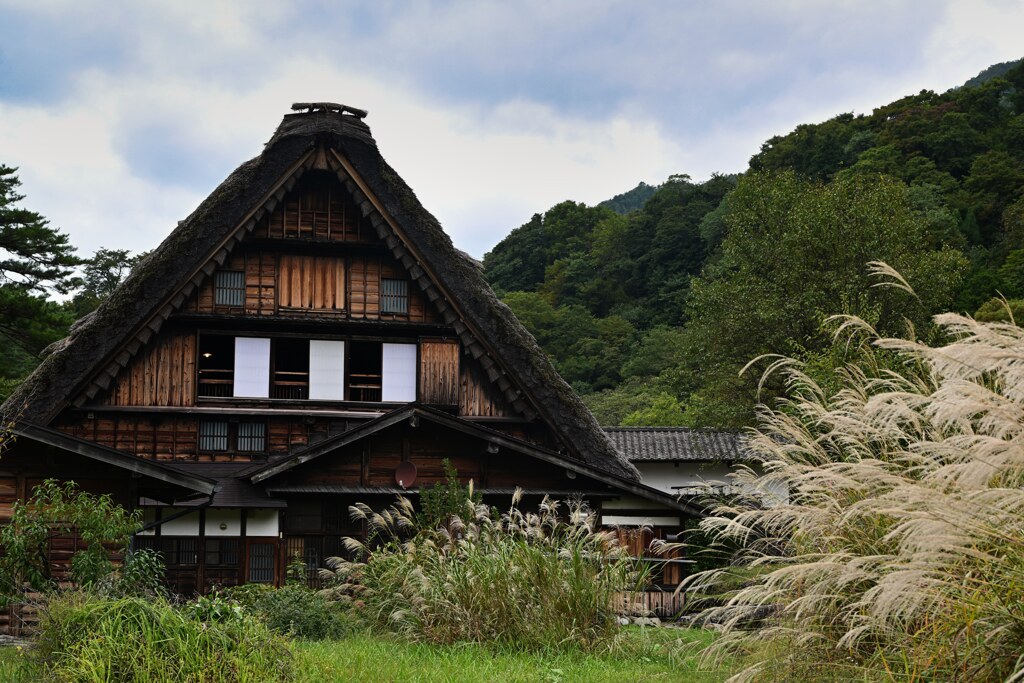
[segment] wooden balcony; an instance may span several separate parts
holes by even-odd
[[[198,378],[198,385],[197,392],[199,397],[216,397],[221,398],[233,396],[233,370],[200,370]]]
[[[309,372],[279,371],[273,373],[273,380],[271,390],[271,397],[275,399],[305,400],[309,397]]]

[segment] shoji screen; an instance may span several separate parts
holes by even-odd
[[[264,338],[236,337],[235,343],[234,390],[233,395],[237,397],[252,397],[265,398],[269,397],[270,361],[270,339]]]
[[[382,401],[405,402],[411,402],[416,400],[417,352],[417,344],[394,344],[384,343],[383,347],[382,368]]]
[[[345,400],[344,378],[345,374],[345,343],[341,341],[310,340],[309,367],[309,398],[313,400]]]

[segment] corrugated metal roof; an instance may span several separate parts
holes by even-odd
[[[604,427],[606,432],[619,451],[631,462],[684,461],[730,461],[751,459],[751,454],[743,445],[745,437],[742,432],[676,427]]]

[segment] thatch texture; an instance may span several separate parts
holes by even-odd
[[[161,320],[157,312],[168,309],[201,267],[240,229],[242,222],[306,154],[321,147],[332,149],[354,168],[397,227],[400,239],[428,272],[453,309],[515,387],[553,430],[566,454],[611,473],[634,480],[639,478],[635,468],[619,453],[580,400],[560,376],[536,342],[487,284],[477,263],[454,246],[437,221],[419,202],[413,192],[381,156],[367,126],[355,116],[326,111],[287,115],[261,155],[245,163],[227,178],[130,276],[95,313],[76,326],[67,339],[53,346],[49,356],[4,405],[8,415],[20,413],[26,418],[47,425],[101,373],[108,373],[111,362],[124,357],[131,342],[146,328],[158,330]]]

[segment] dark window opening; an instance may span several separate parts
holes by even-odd
[[[408,281],[396,279],[381,279],[381,288],[380,313],[401,314],[403,315],[408,313]]]
[[[233,395],[233,380],[235,353],[235,342],[234,337],[217,335],[200,335],[199,342],[198,375],[198,396],[229,397]]]
[[[348,394],[349,400],[358,401],[377,402],[381,401],[382,377],[382,344],[377,342],[354,342],[349,343],[349,361],[347,365],[349,369]]]
[[[237,450],[240,452],[265,452],[266,448],[266,425],[262,423],[248,422],[243,422],[238,424],[237,437]]]
[[[201,420],[199,423],[199,441],[198,446],[200,451],[217,452],[224,452],[228,450],[229,444],[229,426],[227,421],[211,421]]]
[[[273,340],[273,382],[272,397],[279,399],[308,399],[309,379],[309,340],[296,338],[282,338]]]
[[[240,271],[217,271],[215,275],[215,305],[238,307],[244,306],[245,296],[244,272]]]
[[[266,436],[266,424],[261,422],[240,422],[224,420],[199,420],[199,430],[198,451],[209,453],[225,453],[229,452],[248,453],[265,453],[267,441]]]
[[[205,540],[205,563],[208,567],[212,565],[219,566],[237,566],[239,562],[239,558],[240,544],[239,539],[233,538],[216,539],[207,537]]]
[[[254,582],[269,583],[274,581],[274,559],[275,545],[272,543],[251,543],[249,547],[249,581]]]

